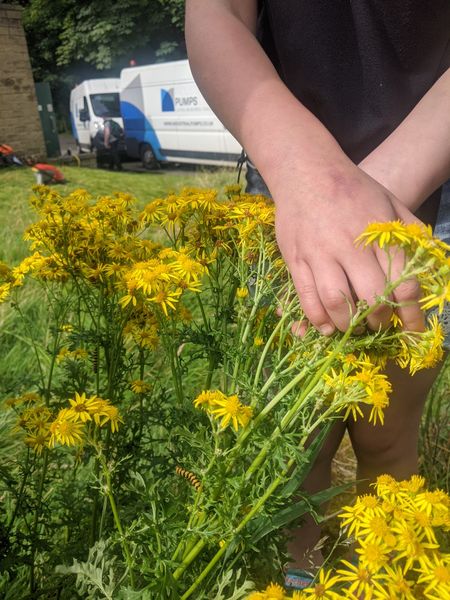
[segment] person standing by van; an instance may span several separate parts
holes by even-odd
[[[425,3],[420,0],[327,0],[208,0],[186,0],[186,39],[191,68],[201,91],[222,122],[243,145],[269,189],[276,206],[276,229],[279,246],[293,279],[303,310],[309,322],[326,336],[349,327],[349,307],[361,299],[371,304],[383,289],[387,268],[382,252],[358,249],[353,242],[369,223],[400,219],[411,224],[422,209],[421,219],[432,222],[439,203],[439,188],[450,175],[450,3],[446,0]],[[360,491],[383,472],[402,480],[417,471],[418,429],[426,395],[436,372],[420,372],[413,377],[391,365],[387,368],[394,388],[384,427],[369,425],[366,419],[339,424],[324,447],[305,487],[310,492],[329,486],[331,459],[347,426],[358,461],[358,479],[366,480]],[[397,310],[406,330],[423,331],[425,321],[420,309],[417,283],[413,280],[396,291],[395,300],[403,306]],[[318,528],[311,522],[295,532],[289,546],[293,568],[306,568],[305,551],[318,541]],[[369,319],[369,327],[375,331],[388,325],[393,310],[387,305]]]
[[[105,165],[112,171],[116,167],[118,171],[122,170],[121,157],[120,158],[121,145],[124,137],[123,130],[117,122],[105,116],[102,128],[97,133],[94,139],[94,146],[96,153],[97,168],[103,168]]]
[[[122,165],[120,155],[120,144],[124,137],[123,130],[117,122],[109,118],[105,118],[104,121],[103,137],[104,147],[109,158],[109,167],[112,171],[115,166],[118,171],[122,171]]]

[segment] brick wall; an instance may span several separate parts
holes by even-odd
[[[0,4],[0,46],[1,50],[0,65],[0,143],[5,143],[12,146],[18,155],[36,155],[45,158],[45,145],[38,110],[33,79],[26,41],[21,19],[22,8],[8,5]]]

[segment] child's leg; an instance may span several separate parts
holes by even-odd
[[[359,493],[365,493],[371,491],[369,484],[375,480],[378,475],[386,473],[400,480],[408,478],[418,470],[418,442],[420,421],[427,394],[440,368],[424,370],[412,376],[404,370],[391,363],[386,370],[393,387],[390,399],[390,405],[385,412],[385,425],[374,425],[368,422],[368,416],[371,410],[364,410],[366,418],[355,421],[350,419],[348,423],[348,429],[358,463],[357,478],[366,480],[359,485]]]
[[[292,561],[289,565],[290,568],[299,569],[311,569],[311,560],[315,565],[320,565],[323,560],[320,551],[312,552],[311,551],[320,539],[320,528],[311,516],[307,516],[301,526],[288,532],[288,536],[291,538],[288,542],[288,550],[292,557]],[[346,422],[337,422],[326,439],[322,448],[308,476],[302,486],[307,493],[312,494],[328,488],[331,483],[331,462],[342,440],[346,427]]]
[[[385,424],[375,426],[368,422],[370,409],[365,410],[365,418],[355,422],[350,420],[347,425],[358,462],[357,478],[366,480],[359,485],[359,493],[371,491],[368,484],[374,481],[379,474],[388,473],[398,479],[406,479],[418,471],[418,440],[420,420],[427,394],[440,368],[422,371],[411,377],[407,371],[401,369],[391,364],[386,371],[393,387],[389,408],[385,411]],[[310,494],[329,487],[331,476],[331,462],[338,448],[345,430],[345,423],[336,425],[326,442],[303,487]],[[308,557],[308,550],[314,547],[320,537],[320,529],[309,516],[302,526],[288,533],[293,537],[288,544],[288,549],[293,558],[290,568],[308,569],[310,565],[309,558],[320,564],[320,552]]]

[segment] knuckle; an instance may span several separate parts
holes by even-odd
[[[411,279],[404,282],[395,290],[395,295],[398,301],[414,300],[418,300],[420,297],[420,285],[416,279]]]
[[[343,293],[339,292],[339,290],[331,289],[326,289],[322,291],[321,296],[322,302],[326,309],[333,311],[340,310],[344,307],[347,307],[347,300]]]
[[[306,301],[315,299],[317,296],[317,291],[315,285],[311,284],[300,284],[298,287],[298,293],[301,300],[302,301],[306,300]]]

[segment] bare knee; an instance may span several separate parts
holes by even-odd
[[[418,431],[407,431],[397,430],[383,431],[381,428],[375,427],[372,433],[367,429],[360,431],[353,431],[351,438],[354,451],[358,462],[370,466],[385,468],[390,464],[394,464],[410,457],[416,459],[418,442]]]

